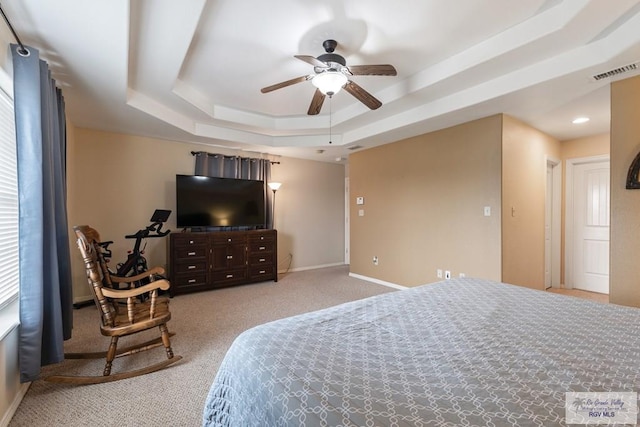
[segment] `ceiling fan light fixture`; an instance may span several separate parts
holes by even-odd
[[[339,92],[342,87],[347,83],[348,79],[342,72],[330,70],[315,75],[312,79],[312,84],[317,88],[325,95],[331,96]]]

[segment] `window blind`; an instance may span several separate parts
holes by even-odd
[[[17,165],[14,109],[12,100],[4,91],[0,90],[0,310],[17,297],[19,288],[19,260],[18,237],[19,236]]]

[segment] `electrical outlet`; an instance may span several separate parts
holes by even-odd
[[[446,272],[445,270],[445,279],[448,280],[451,278],[451,272],[447,270]]]
[[[466,277],[466,274],[464,273],[459,273],[459,277],[462,278]]]
[[[374,265],[378,265],[378,258],[377,256],[373,256],[373,263]]]
[[[443,273],[442,269],[437,269],[437,278],[438,278],[442,279],[443,277]]]

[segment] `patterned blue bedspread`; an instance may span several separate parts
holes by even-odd
[[[203,415],[203,425],[212,426],[545,426],[565,425],[565,392],[640,391],[640,309],[603,304],[485,280],[462,278],[386,294],[264,324],[246,331],[237,338],[226,355],[208,394]]]

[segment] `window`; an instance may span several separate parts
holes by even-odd
[[[0,311],[17,297],[19,288],[18,218],[17,158],[16,153],[15,120],[13,102],[5,92],[0,89]]]

